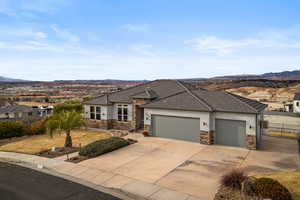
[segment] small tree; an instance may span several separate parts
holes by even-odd
[[[66,132],[65,147],[72,147],[72,142],[71,131],[77,129],[79,129],[86,126],[86,121],[81,114],[75,111],[67,112],[64,111],[59,114],[60,122],[60,128],[64,131]]]
[[[46,122],[46,126],[49,132],[51,138],[53,138],[53,134],[56,130],[60,129],[60,118],[58,114],[54,114],[47,118]]]
[[[73,101],[69,101],[55,105],[54,108],[54,114],[57,114],[61,112],[75,111],[79,113],[82,113],[83,111],[83,106],[79,100],[71,100]]]

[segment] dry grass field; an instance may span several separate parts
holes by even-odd
[[[265,134],[272,136],[278,136],[290,138],[295,139],[298,137],[298,134],[294,133],[281,132],[271,131],[266,131]]]
[[[20,153],[31,154],[36,154],[44,150],[50,149],[53,147],[62,147],[64,144],[65,139],[65,135],[63,132],[60,134],[55,134],[52,140],[48,134],[35,136],[32,136],[23,140],[11,143],[1,146],[0,147],[0,151],[16,152]],[[92,131],[88,130],[80,130],[76,131],[73,131],[71,134],[73,141],[73,146],[78,148],[80,144],[83,146],[92,142],[96,140],[103,139],[110,137],[112,137],[110,133]]]
[[[300,169],[299,169],[295,171],[283,172],[276,173],[272,174],[258,175],[254,176],[258,178],[261,177],[265,177],[274,179],[278,181],[282,184],[291,192],[293,199],[294,200],[300,200]]]

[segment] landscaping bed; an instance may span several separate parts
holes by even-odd
[[[214,200],[262,200],[266,199],[273,200],[297,200],[298,196],[294,194],[290,187],[287,187],[286,182],[285,184],[273,178],[264,176],[259,176],[255,177],[251,176],[247,176],[244,172],[244,170],[238,169],[233,169],[233,170],[223,175],[220,181],[220,187],[215,195]],[[289,183],[295,183],[296,179],[297,181],[297,176],[296,178]]]
[[[133,144],[137,142],[138,141],[130,139],[126,139],[119,137],[112,137],[105,139],[96,141],[89,144],[81,148],[79,152],[79,155],[71,158],[67,160],[66,161],[74,163],[78,163],[84,160],[96,157],[106,153],[108,153],[126,146]]]
[[[42,151],[37,154],[39,156],[50,158],[54,158],[62,156],[68,154],[74,153],[79,151],[81,149],[78,147],[58,147],[57,149],[56,147],[54,151],[51,149],[46,150]]]

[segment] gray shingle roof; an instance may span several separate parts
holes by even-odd
[[[155,101],[152,102],[148,104],[142,105],[142,107],[146,108],[150,108],[169,109],[183,110],[198,111],[210,111],[210,109],[206,106],[204,102],[199,101],[199,100],[188,93],[188,91],[182,91],[184,92],[180,92],[168,97]]]
[[[296,93],[294,97],[294,100],[300,100],[300,93]]]
[[[153,101],[141,107],[148,108],[173,109],[185,110],[204,111],[211,111],[233,112],[242,113],[257,113],[263,110],[266,106],[266,105],[254,100],[253,100],[229,93],[218,91],[209,91],[202,89],[198,89],[196,90],[192,87],[189,84],[173,80],[158,80],[150,82],[132,87],[121,91],[98,97],[84,103],[84,104],[107,105],[113,103],[131,103],[132,98],[141,98],[154,99]]]
[[[105,95],[98,97],[95,98],[91,100],[84,102],[84,104],[105,105],[109,103],[113,103],[117,102],[122,103],[131,103],[131,100],[134,95],[139,95],[137,94],[146,95],[145,91],[147,88],[152,90],[153,96],[154,92],[158,99],[159,98],[163,98],[174,94],[178,92],[185,91],[185,89],[179,82],[172,80],[155,80],[157,81],[146,82],[146,83],[131,87],[114,93],[108,94],[108,103]]]
[[[12,106],[6,106],[0,107],[0,113],[5,113],[20,112],[29,112],[33,111],[33,108],[28,106],[20,105],[14,105]]]
[[[140,92],[136,94],[131,96],[133,98],[149,99],[153,99],[158,98],[158,96],[154,90],[153,90],[149,87],[148,87],[142,92]]]
[[[205,111],[215,111],[225,112],[248,113],[258,113],[264,109],[266,105],[254,100],[249,99],[238,96],[233,94],[220,91],[209,91],[201,89],[196,90],[192,90],[191,93],[187,92],[179,94],[160,100],[141,106],[145,108],[176,109],[186,110]],[[200,101],[196,102],[192,96],[193,94]]]

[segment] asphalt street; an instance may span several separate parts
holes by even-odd
[[[27,168],[15,165],[0,162],[0,200],[119,200],[119,198],[110,195],[90,188],[58,177],[46,174]]]

